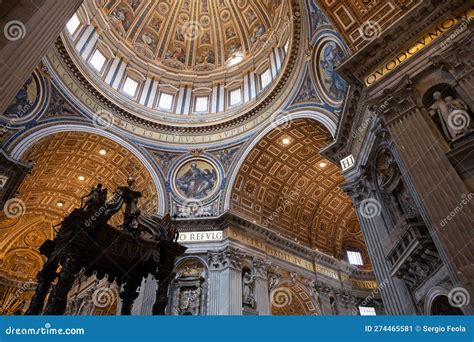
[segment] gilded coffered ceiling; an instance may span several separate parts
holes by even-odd
[[[322,0],[318,0],[319,4],[330,18],[338,31],[343,35],[347,43],[354,51],[358,50],[369,42],[379,38],[383,31],[398,20],[411,9],[421,2],[421,0]]]
[[[8,278],[33,279],[43,260],[37,250],[44,241],[54,236],[53,226],[59,223],[63,217],[81,204],[81,198],[100,182],[108,189],[109,197],[118,186],[124,185],[130,176],[136,179],[135,188],[143,193],[143,200],[139,204],[144,213],[154,213],[157,206],[157,197],[153,182],[148,172],[139,160],[130,152],[111,140],[87,133],[69,132],[54,134],[41,140],[29,150],[23,158],[24,162],[30,162],[33,166],[31,173],[27,176],[21,185],[17,196],[10,205],[6,205],[0,216],[0,255],[1,271],[8,273]],[[115,217],[116,222],[121,218]]]
[[[237,176],[231,196],[231,210],[306,246],[317,249],[335,257],[343,258],[345,249],[350,246],[364,249],[363,237],[350,198],[342,192],[339,186],[344,180],[338,168],[321,156],[319,152],[331,139],[330,134],[321,124],[304,119],[294,121],[287,127],[276,128],[260,141],[248,155]]]

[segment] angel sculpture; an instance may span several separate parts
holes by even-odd
[[[99,209],[104,207],[106,203],[107,193],[107,189],[103,188],[103,186],[100,182],[96,187],[91,189],[89,193],[81,199],[81,207],[85,212],[92,213],[97,213],[101,210]]]

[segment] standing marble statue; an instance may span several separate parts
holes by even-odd
[[[435,92],[433,95],[435,101],[428,110],[432,118],[433,117],[438,116],[444,135],[449,142],[464,134],[469,125],[469,115],[467,111],[468,109],[465,103],[461,100],[457,99],[455,100],[450,96],[443,99],[441,92]]]
[[[255,308],[256,304],[255,299],[255,275],[253,275],[249,272],[248,271],[244,273],[243,278],[243,292],[242,290],[243,298],[243,304],[252,308]]]

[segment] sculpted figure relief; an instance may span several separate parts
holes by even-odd
[[[255,308],[256,304],[255,299],[255,275],[252,275],[250,272],[246,271],[243,276],[243,304],[252,307],[250,308]]]

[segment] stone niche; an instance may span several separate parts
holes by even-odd
[[[175,278],[172,283],[170,291],[171,295],[171,304],[170,306],[172,315],[204,315],[206,310],[207,286],[207,275],[206,268],[200,260],[194,259],[188,259],[179,263],[176,269],[176,273]]]

